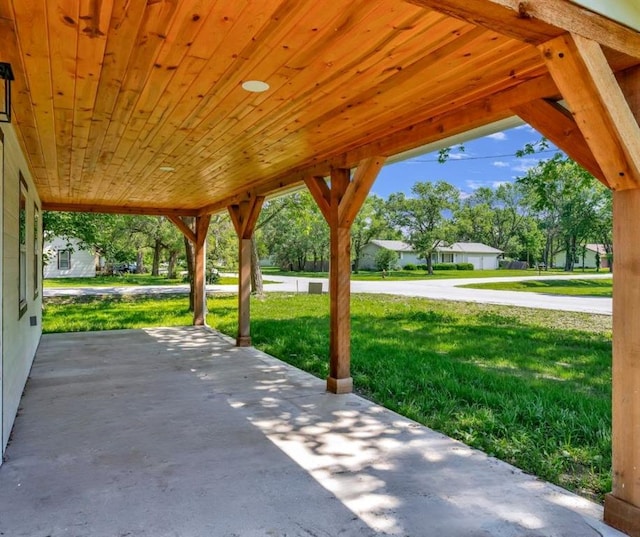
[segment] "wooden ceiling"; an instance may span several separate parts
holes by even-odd
[[[548,6],[561,8],[524,17],[506,0],[242,0],[0,0],[0,61],[9,61],[14,69],[13,120],[45,208],[190,214],[221,209],[231,202],[283,188],[314,175],[326,174],[332,166],[351,166],[371,155],[390,155],[515,114],[513,109],[535,100],[560,97],[536,45],[571,29],[573,11],[581,16],[580,28],[603,43],[611,66],[617,71],[638,64],[640,43],[635,32],[561,0],[541,0],[537,9]],[[247,80],[265,80],[271,88],[263,93],[247,93],[240,85]]]

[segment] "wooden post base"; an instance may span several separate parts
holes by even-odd
[[[353,381],[351,377],[338,379],[331,377],[327,377],[327,391],[336,394],[345,394],[353,392]]]
[[[239,347],[250,347],[251,345],[251,337],[249,336],[238,336],[236,339],[236,346]]]
[[[618,498],[610,493],[605,496],[604,515],[604,521],[609,525],[633,537],[640,537],[640,508],[626,502]]]

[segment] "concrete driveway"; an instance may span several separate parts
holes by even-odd
[[[612,315],[612,300],[607,298],[564,296],[522,292],[473,289],[458,287],[466,284],[545,279],[593,279],[610,278],[612,274],[584,274],[577,273],[569,275],[481,278],[404,281],[351,281],[351,293],[388,294],[446,300],[515,306],[524,307]],[[188,292],[188,285],[178,286],[144,286],[77,288],[44,288],[44,296],[68,296],[114,294],[172,294]],[[265,285],[266,292],[274,292],[307,293],[309,282],[321,282],[326,293],[328,289],[328,280],[324,278],[300,278],[293,276],[276,276],[268,275],[268,280],[279,282]],[[237,292],[237,285],[207,285],[208,292]]]
[[[404,281],[351,281],[351,293],[388,294],[446,300],[515,306],[563,311],[570,311],[611,315],[612,311],[612,298],[567,296],[534,293],[463,288],[458,286],[469,284],[533,280],[582,279],[597,279],[610,278],[612,274],[584,274],[577,273],[569,275],[481,278]],[[265,286],[266,290],[293,292],[307,292],[309,282],[324,282],[323,290],[328,292],[328,280],[321,278],[303,278],[276,276],[269,275],[269,280],[281,280],[280,284]]]
[[[326,393],[324,382],[252,348],[234,348],[233,341],[207,328],[189,327],[45,335],[42,339],[0,473],[0,534],[9,537],[377,537],[621,537],[620,533],[603,524],[601,507],[352,394],[337,396]]]

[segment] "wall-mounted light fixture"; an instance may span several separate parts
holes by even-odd
[[[0,62],[0,92],[0,100],[3,96],[3,106],[0,106],[0,122],[11,123],[11,82],[14,78],[10,63]]]

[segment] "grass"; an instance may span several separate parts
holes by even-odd
[[[550,294],[577,296],[608,297],[612,297],[612,288],[613,282],[611,278],[606,279],[592,280],[534,280],[514,282],[508,282],[469,284],[461,286],[470,288],[532,292]]]
[[[427,271],[421,270],[410,271],[404,270],[388,271],[385,279],[389,281],[415,280],[477,278],[504,277],[511,277],[534,276],[540,274],[536,269],[522,270],[495,269],[497,270],[481,270],[463,271],[453,270],[435,271],[433,275],[429,275]],[[283,271],[277,268],[271,267],[263,267],[263,274],[307,278],[328,278],[328,272],[290,271]],[[362,281],[373,281],[382,280],[382,273],[378,271],[360,271],[351,275],[351,280]],[[549,270],[543,273],[548,274],[558,272],[558,274],[567,274],[562,271]]]
[[[121,275],[88,277],[60,278],[49,278],[42,281],[45,288],[66,288],[89,287],[139,286],[166,285],[184,285],[185,283],[182,278],[170,279],[164,276],[153,276],[146,274],[125,274]],[[222,285],[229,285],[233,284],[237,285],[238,281],[236,277],[230,277],[224,276],[216,283]]]
[[[357,390],[365,397],[552,482],[600,502],[611,486],[611,317],[605,316],[384,296],[358,295],[352,296],[352,372]],[[255,346],[319,377],[327,377],[329,303],[326,295],[273,294],[252,303],[252,335]],[[58,298],[46,301],[44,331],[87,330],[190,324],[186,297],[84,297],[80,299]],[[229,335],[236,334],[236,296],[209,298],[209,323]]]

